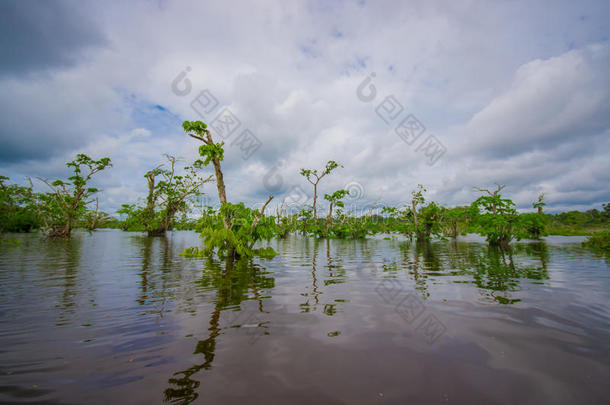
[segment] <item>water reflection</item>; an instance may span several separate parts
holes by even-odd
[[[78,280],[81,257],[81,247],[82,243],[80,238],[76,238],[72,241],[60,240],[54,240],[45,246],[45,253],[50,259],[48,264],[40,269],[48,275],[50,279],[57,280],[61,291],[61,296],[55,307],[59,310],[56,326],[65,326],[70,324],[73,316],[76,312],[78,295],[84,292],[78,285]]]
[[[513,294],[521,291],[523,280],[530,280],[541,281],[549,279],[546,263],[548,259],[548,247],[543,241],[535,243],[511,246],[507,249],[491,246],[485,246],[478,249],[471,247],[467,249],[465,262],[458,261],[460,272],[453,273],[472,278],[471,282],[481,289],[481,294],[501,304],[513,304],[521,301],[520,297],[515,299]]]
[[[269,261],[232,261],[213,258],[185,259],[178,252],[201,241],[192,233],[169,233],[165,239],[118,232],[97,232],[92,235],[77,235],[69,241],[50,241],[34,235],[17,236],[24,242],[11,249],[0,246],[0,312],[8,315],[0,319],[0,336],[2,347],[0,402],[16,403],[38,395],[41,403],[88,403],[96,395],[118,400],[127,392],[138,395],[134,402],[156,403],[162,397],[166,402],[187,404],[204,398],[219,404],[230,395],[214,386],[224,380],[235,382],[245,397],[260,389],[261,395],[282,394],[306,381],[313,392],[325,387],[329,393],[341,383],[335,376],[358,382],[343,391],[342,403],[350,403],[348,396],[366,385],[362,370],[374,370],[386,392],[405,393],[391,400],[398,403],[408,398],[424,404],[425,391],[391,378],[405,374],[416,379],[437,372],[465,376],[471,381],[505,367],[513,369],[497,379],[504,390],[526,380],[544,385],[551,377],[569,387],[557,368],[537,360],[551,348],[556,361],[570,365],[569,370],[585,370],[600,381],[609,368],[599,361],[607,358],[610,278],[605,261],[580,248],[580,242],[566,243],[541,242],[515,243],[508,251],[463,239],[425,242],[373,239],[362,241],[319,240],[294,236],[271,242],[280,255]],[[426,311],[437,315],[448,328],[441,343],[412,352],[419,335],[396,311],[394,302],[384,302],[377,290],[382,281],[394,281],[426,302]],[[285,379],[270,389],[251,363]],[[31,387],[48,381],[44,395]],[[496,357],[498,353],[510,353],[514,361]],[[10,387],[19,387],[22,397],[13,394]],[[486,400],[473,392],[474,403]]]
[[[264,269],[248,260],[235,260],[228,258],[222,262],[212,257],[205,259],[201,277],[195,283],[207,291],[214,293],[214,307],[209,317],[208,335],[205,340],[198,340],[193,354],[203,355],[202,362],[194,365],[185,370],[174,373],[168,382],[170,387],[164,390],[164,401],[180,404],[189,404],[199,397],[197,390],[201,383],[193,376],[203,370],[209,370],[214,360],[217,343],[217,339],[222,335],[222,331],[230,328],[251,327],[260,329],[249,334],[268,333],[264,330],[269,326],[257,316],[239,314],[241,310],[240,305],[243,301],[252,300],[257,301],[256,309],[261,314],[267,313],[264,308],[264,300],[268,291],[275,287],[275,279],[267,275]],[[227,322],[225,327],[221,327],[221,317],[224,313]],[[247,323],[255,321],[253,325]]]

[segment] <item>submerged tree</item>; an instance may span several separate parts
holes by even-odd
[[[118,213],[127,217],[123,220],[123,230],[146,231],[149,236],[163,236],[168,231],[173,230],[176,224],[176,217],[180,214],[184,217],[191,212],[193,203],[198,196],[202,195],[201,186],[212,180],[212,176],[202,177],[199,172],[203,164],[201,160],[195,160],[192,164],[179,168],[178,161],[175,157],[166,154],[168,165],[160,165],[149,171],[145,175],[148,191],[145,206],[141,207],[134,205],[124,204]]]
[[[423,195],[427,190],[420,184],[418,184],[417,189],[412,192],[411,210],[415,231],[416,233],[419,225],[418,220],[418,211],[417,206],[422,204],[426,201]]]
[[[99,210],[99,198],[95,198],[95,209],[86,212],[83,218],[83,224],[84,228],[90,231],[103,227],[117,220],[113,218],[105,212]]]
[[[319,172],[317,169],[312,170],[302,168],[299,173],[306,178],[313,186],[314,190],[313,205],[313,217],[315,221],[317,218],[317,190],[318,184],[322,178],[331,172],[338,167],[343,167],[343,166],[332,160],[328,161],[324,169]]]
[[[264,216],[264,211],[274,196],[270,195],[260,211],[247,208],[243,203],[233,204],[227,202],[226,191],[221,164],[224,157],[224,142],[215,143],[206,124],[200,121],[185,121],[182,126],[188,135],[204,143],[199,148],[199,155],[205,159],[201,164],[205,166],[212,163],[214,167],[219,199],[221,206],[219,212],[221,223],[210,218],[206,218],[206,222],[201,231],[201,235],[204,239],[204,249],[192,248],[186,249],[183,253],[188,256],[207,256],[215,251],[219,257],[240,258],[256,256],[272,256],[276,254],[271,248],[261,249],[254,249],[255,244],[258,240],[271,238],[276,230],[274,218]]]
[[[73,169],[74,175],[69,177],[67,181],[57,180],[51,182],[45,179],[40,179],[51,188],[52,192],[39,195],[40,202],[39,207],[40,215],[49,236],[54,237],[69,237],[75,223],[86,211],[86,206],[92,202],[89,198],[94,194],[98,192],[98,188],[87,187],[87,183],[91,180],[92,176],[112,165],[110,158],[106,157],[95,160],[84,154],[78,154],[74,160],[65,164]]]
[[[227,203],[226,190],[223,174],[220,163],[224,158],[224,142],[216,143],[214,142],[210,132],[207,128],[207,125],[201,121],[184,121],[183,128],[188,135],[204,143],[199,148],[199,155],[204,158],[203,165],[206,166],[211,163],[214,168],[218,194],[219,200],[221,206]],[[223,218],[224,227],[228,228],[229,224],[227,218]]]
[[[537,209],[537,213],[525,213],[520,215],[518,227],[519,228],[518,235],[521,238],[540,239],[541,237],[546,235],[546,227],[548,223],[548,218],[543,213],[542,208],[546,205],[544,201],[544,193],[540,193],[537,201],[532,204],[533,208]]]
[[[445,210],[443,217],[444,235],[454,238],[466,230],[468,222],[468,207],[455,207],[446,209]]]
[[[537,209],[537,213],[540,215],[544,214],[543,213],[543,207],[547,205],[546,204],[544,201],[545,194],[543,193],[542,192],[539,196],[537,201],[532,204],[533,208]]]
[[[329,234],[330,232],[332,215],[334,206],[340,207],[344,207],[344,204],[342,200],[345,196],[349,194],[349,191],[347,190],[340,189],[331,194],[325,194],[324,197],[325,200],[329,201],[329,210],[326,221],[326,233]]]
[[[173,229],[176,214],[180,212],[185,213],[189,210],[189,202],[193,199],[202,194],[200,189],[202,185],[212,180],[211,175],[206,178],[200,177],[198,171],[204,163],[200,160],[195,160],[192,165],[184,167],[185,174],[178,174],[176,170],[176,165],[177,159],[169,155],[165,155],[169,163],[169,169],[157,168],[153,171],[146,174],[149,184],[149,191],[152,183],[153,196],[149,195],[147,199],[147,216],[151,215],[149,211],[152,207],[153,211],[157,203],[160,210],[156,213],[151,214],[156,217],[151,223],[147,224],[148,236],[156,236],[163,235],[169,230]],[[160,179],[156,185],[154,184],[155,176]]]
[[[519,216],[514,208],[514,202],[509,199],[504,199],[499,192],[506,186],[497,184],[497,188],[493,192],[487,189],[483,189],[477,188],[477,190],[487,194],[480,197],[471,204],[471,213],[474,219],[473,224],[475,228],[481,235],[485,236],[489,244],[505,247],[509,244],[512,239],[518,236],[516,224]]]
[[[33,187],[30,180],[29,186],[23,186],[6,183],[10,179],[4,176],[0,176],[0,231],[7,232],[27,232],[40,227],[41,223],[40,218],[38,214],[36,198],[33,192]]]

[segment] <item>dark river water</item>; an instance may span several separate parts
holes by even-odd
[[[47,240],[38,235],[9,235],[22,243],[0,243],[0,403],[89,404],[151,404],[174,403],[245,404],[610,404],[610,274],[608,258],[583,250],[578,237],[550,237],[544,242],[516,243],[508,253],[490,248],[475,237],[421,244],[380,238],[363,241],[314,240],[296,236],[269,243],[280,254],[271,260],[256,259],[248,263],[184,258],[178,254],[187,247],[201,244],[195,232],[173,232],[165,238],[148,238],[139,234],[100,230],[92,234],[78,233],[69,241]]]

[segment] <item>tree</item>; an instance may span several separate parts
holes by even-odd
[[[206,124],[200,121],[185,121],[182,126],[188,135],[204,143],[199,148],[199,155],[206,159],[200,164],[205,167],[210,163],[214,165],[219,200],[221,206],[219,212],[222,221],[222,225],[206,219],[207,225],[201,230],[201,235],[204,239],[204,249],[188,248],[183,253],[188,256],[195,256],[208,255],[215,251],[219,257],[238,258],[250,257],[255,255],[264,256],[276,255],[271,247],[264,249],[253,249],[254,245],[258,240],[271,238],[276,229],[273,217],[264,217],[265,209],[274,196],[270,195],[260,211],[249,209],[243,203],[233,204],[227,202],[225,185],[220,163],[224,157],[224,142],[215,143]]]
[[[90,210],[85,213],[83,220],[83,225],[88,231],[92,231],[100,227],[103,227],[111,223],[116,220],[106,213],[102,211],[99,211],[99,200],[97,197],[95,200],[95,210]]]
[[[0,231],[7,232],[27,232],[40,227],[41,223],[38,213],[36,198],[32,190],[33,188],[31,181],[29,186],[22,186],[15,184],[9,184],[5,182],[10,178],[0,175]]]
[[[503,247],[507,246],[513,238],[517,236],[516,222],[518,217],[516,210],[513,208],[515,204],[509,199],[503,199],[499,192],[506,186],[502,185],[497,185],[497,189],[492,192],[490,190],[477,188],[477,190],[487,193],[472,203],[471,208],[471,213],[474,219],[473,224],[478,232],[485,237],[490,245],[495,245]]]
[[[322,178],[329,174],[338,167],[343,167],[343,166],[332,160],[328,161],[324,169],[319,172],[317,169],[312,170],[302,168],[299,173],[306,178],[313,186],[314,190],[313,205],[313,216],[314,220],[317,219],[317,210],[316,206],[317,202],[317,188],[318,184]]]
[[[120,209],[116,211],[121,217],[121,229],[124,231],[142,231],[146,230],[144,223],[142,219],[144,217],[143,210],[135,204],[122,204]],[[125,215],[125,218],[122,216]]]
[[[411,211],[413,219],[415,230],[417,233],[418,225],[418,213],[417,206],[424,204],[425,200],[423,193],[427,191],[420,183],[414,191],[413,189],[412,193]]]
[[[546,204],[544,201],[544,197],[545,197],[544,193],[541,193],[538,198],[537,202],[535,202],[532,204],[533,208],[537,209],[537,213],[540,215],[542,215],[543,211],[542,213],[543,208]]]
[[[221,206],[227,203],[225,184],[220,162],[224,159],[224,142],[216,143],[213,140],[210,132],[207,128],[207,125],[201,121],[184,121],[183,128],[188,135],[204,143],[199,148],[199,155],[205,158],[203,165],[206,166],[211,162],[214,168],[219,200]],[[228,219],[224,217],[223,224],[226,229],[229,226]]]
[[[274,217],[264,217],[264,210],[274,196],[270,196],[260,211],[248,208],[242,203],[237,204],[225,203],[220,209],[219,216],[216,221],[208,219],[200,234],[204,239],[204,248],[200,249],[196,247],[186,249],[182,254],[189,257],[208,256],[215,252],[219,258],[241,259],[255,256],[272,257],[276,255],[275,251],[271,248],[254,249],[255,243],[260,240],[268,240],[275,235],[276,227]],[[229,225],[225,229],[223,221],[228,220]]]
[[[327,216],[326,225],[326,233],[328,234],[330,231],[332,214],[333,212],[333,206],[344,207],[344,204],[342,200],[345,196],[349,194],[349,191],[341,189],[342,190],[338,190],[331,194],[325,194],[323,198],[329,201],[329,211]]]
[[[439,236],[442,231],[441,222],[443,211],[443,209],[434,202],[430,202],[429,204],[421,207],[419,213],[414,217],[419,219],[416,225],[415,231],[418,240],[427,240],[433,235]]]
[[[39,195],[41,217],[48,235],[52,237],[70,237],[75,221],[81,217],[86,211],[86,206],[93,201],[88,199],[100,190],[96,188],[86,186],[94,175],[112,165],[110,158],[106,157],[95,160],[84,154],[78,154],[74,160],[65,165],[73,169],[74,175],[69,177],[67,181],[57,180],[51,182],[45,179],[41,179],[52,191],[48,193]]]
[[[537,201],[532,204],[533,208],[537,209],[537,213],[524,213],[519,216],[518,227],[519,228],[518,237],[523,238],[540,239],[541,236],[545,236],[546,234],[545,230],[549,219],[543,215],[543,208],[546,204],[544,201],[544,193],[540,193]]]
[[[452,208],[446,209],[443,216],[445,224],[445,235],[455,238],[460,233],[460,229],[465,229],[468,218],[468,207],[454,207]]]
[[[184,167],[185,174],[178,174],[176,171],[176,165],[177,159],[169,155],[165,155],[169,163],[169,169],[158,168],[146,174],[149,186],[149,193],[147,200],[146,214],[147,220],[151,217],[159,217],[145,224],[149,236],[157,236],[164,235],[167,230],[173,229],[174,222],[176,214],[180,212],[185,213],[190,210],[189,202],[201,194],[200,187],[212,179],[211,175],[206,178],[200,177],[198,171],[203,165],[202,160],[195,160],[192,165]],[[157,201],[160,209],[157,215],[154,211]],[[159,182],[155,185],[155,178],[160,178]],[[150,194],[151,189],[154,195]]]

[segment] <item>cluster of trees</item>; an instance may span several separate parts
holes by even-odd
[[[144,231],[150,236],[161,236],[173,229],[198,229],[203,239],[203,248],[189,248],[183,254],[193,256],[206,256],[214,253],[221,257],[234,258],[259,256],[272,256],[276,253],[270,248],[254,248],[257,242],[296,233],[322,238],[361,239],[369,235],[380,233],[401,234],[420,241],[436,237],[450,237],[473,232],[485,237],[490,245],[505,247],[514,239],[537,239],[547,234],[550,222],[570,225],[597,224],[606,228],[610,215],[610,207],[604,203],[603,211],[591,210],[584,213],[574,211],[553,215],[544,214],[544,194],[531,205],[537,212],[517,213],[514,202],[500,194],[505,187],[499,184],[495,190],[476,188],[482,195],[468,206],[447,208],[426,199],[426,189],[421,185],[411,192],[410,202],[401,207],[384,206],[375,212],[375,206],[361,216],[346,211],[344,199],[349,195],[348,190],[339,189],[322,195],[326,208],[325,217],[319,217],[319,194],[322,180],[344,166],[330,159],[322,169],[301,169],[300,173],[313,189],[313,201],[296,212],[286,213],[284,200],[273,215],[265,215],[265,211],[274,196],[269,196],[259,210],[248,208],[242,203],[229,203],[223,176],[224,142],[215,142],[206,124],[200,121],[185,121],[182,128],[191,137],[201,142],[198,159],[189,164],[183,164],[173,156],[165,155],[167,162],[155,167],[144,175],[148,192],[145,200],[139,204],[124,204],[117,213],[121,215],[120,221],[103,212],[98,211],[97,189],[87,186],[93,176],[111,166],[110,158],[95,160],[82,153],[66,165],[75,173],[66,180],[40,180],[47,185],[50,191],[43,193],[34,193],[31,178],[28,187],[8,183],[8,178],[0,176],[0,224],[3,231],[28,231],[40,228],[52,237],[68,237],[75,226],[91,230],[101,227],[118,227],[127,231]],[[207,206],[198,220],[189,217],[195,202],[202,194],[201,187],[211,181],[216,183],[219,205],[218,211]],[[200,171],[211,165],[214,175],[202,176]]]
[[[37,229],[41,229],[52,237],[69,237],[74,227],[81,227],[92,230],[111,218],[108,214],[98,211],[98,199],[93,197],[100,191],[96,188],[88,186],[92,177],[112,165],[110,158],[106,157],[96,160],[84,154],[78,154],[74,160],[65,164],[73,170],[73,175],[64,180],[58,179],[53,181],[41,178],[37,179],[48,186],[48,192],[35,192],[32,178],[28,179],[30,185],[24,186],[9,183],[9,178],[0,175],[0,230],[8,232],[25,232]]]
[[[545,204],[542,195],[533,205],[539,212],[519,214],[515,209],[513,200],[503,198],[500,192],[505,186],[498,186],[496,190],[477,189],[484,194],[468,206],[446,208],[433,201],[427,201],[425,195],[427,190],[421,185],[411,192],[411,200],[409,204],[397,207],[387,206],[381,208],[380,214],[373,214],[374,206],[364,215],[356,217],[342,211],[344,204],[343,200],[348,194],[347,190],[338,190],[330,194],[325,194],[324,199],[328,201],[328,209],[326,219],[319,218],[316,214],[316,190],[314,190],[313,205],[302,209],[296,214],[283,216],[280,209],[276,218],[277,233],[281,237],[293,232],[297,232],[323,238],[342,238],[359,239],[375,233],[396,233],[404,235],[411,239],[426,240],[436,237],[452,237],[471,232],[478,233],[485,236],[490,245],[505,246],[513,240],[525,238],[538,239],[546,234],[547,217],[541,210]],[[330,161],[322,173],[327,175],[333,168],[340,167],[334,161]],[[312,171],[303,169],[301,173],[306,176]],[[316,188],[318,182],[311,182]]]
[[[179,170],[179,162],[174,156],[164,155],[167,160],[167,166],[159,165],[145,174],[148,192],[145,203],[141,205],[133,204],[123,204],[118,213],[126,218],[121,222],[123,231],[146,231],[149,236],[163,236],[168,231],[175,229],[189,227],[189,221],[187,215],[191,210],[192,204],[196,198],[202,195],[201,186],[211,180],[213,176],[203,177],[199,172],[205,163],[198,159],[189,165],[185,165]]]

